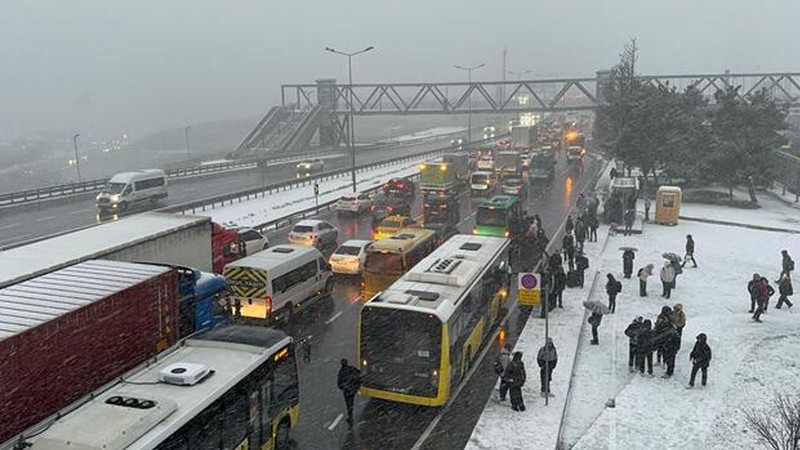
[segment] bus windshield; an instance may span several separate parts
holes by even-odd
[[[364,271],[375,274],[388,274],[396,275],[404,273],[404,267],[402,255],[397,253],[370,252],[367,255],[364,267]]]
[[[506,209],[497,209],[483,208],[483,207],[478,209],[476,223],[480,225],[499,226],[505,227],[507,224]]]
[[[361,311],[361,353],[364,385],[369,387],[429,397],[436,395],[438,386],[438,369],[440,361],[441,323],[434,315],[417,312],[367,306]]]

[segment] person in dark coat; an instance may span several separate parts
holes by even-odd
[[[535,225],[537,229],[538,230],[543,230],[542,220],[538,214],[534,214],[533,219]]]
[[[632,234],[632,227],[635,221],[635,209],[627,209],[624,214],[624,236],[628,236]]]
[[[511,352],[512,348],[510,344],[506,342],[495,360],[495,372],[500,376],[499,397],[499,401],[504,402],[510,386],[505,378],[505,371],[511,359]]]
[[[574,267],[575,245],[575,240],[573,235],[568,232],[564,237],[562,243],[564,253],[568,263],[569,270],[572,271],[576,268]]]
[[[615,179],[617,176],[617,171],[615,167],[612,167],[609,174],[611,180]]]
[[[754,289],[756,294],[757,300],[757,307],[753,316],[753,320],[758,323],[761,323],[760,317],[766,309],[767,303],[769,299],[769,291],[768,286],[763,277],[761,277],[754,285]]]
[[[574,223],[571,215],[568,215],[565,226],[565,232],[566,234],[570,234],[573,232],[574,228]]]
[[[622,255],[623,265],[623,269],[624,277],[630,279],[633,271],[633,265],[635,257],[634,250],[626,249]]]
[[[552,377],[552,373],[557,364],[558,357],[556,349],[551,338],[547,338],[546,344],[539,349],[537,357],[537,362],[540,368],[541,393],[542,397],[552,396],[550,389],[550,384]]]
[[[561,255],[559,251],[556,251],[549,257],[548,264],[551,271],[559,270],[559,269],[563,270],[563,264]]]
[[[583,216],[579,216],[575,222],[575,227],[574,232],[577,248],[577,252],[583,252],[584,247],[584,243],[586,239],[587,235],[587,228]]]
[[[652,275],[654,267],[653,264],[648,264],[647,266],[640,268],[637,272],[637,277],[639,280],[639,294],[642,298],[647,296],[647,279]]]
[[[625,334],[629,339],[629,357],[628,362],[629,372],[633,373],[639,332],[642,326],[643,321],[643,317],[639,316],[632,321],[625,330]]]
[[[599,206],[599,200],[595,194],[592,194],[587,202],[587,210],[589,218],[597,219],[597,213]]]
[[[621,292],[621,282],[620,282],[614,278],[613,274],[609,273],[607,275],[606,292],[608,296],[609,309],[612,314],[615,313],[616,305],[616,299],[617,295]]]
[[[788,253],[785,249],[781,251],[782,255],[782,270],[781,275],[784,274],[791,276],[791,273],[794,269],[794,262]]]
[[[691,234],[686,235],[685,253],[684,260],[680,267],[684,267],[687,262],[691,259],[694,268],[697,268],[697,264],[694,255],[695,247],[695,243]]]
[[[747,290],[750,295],[751,305],[749,313],[754,313],[757,305],[758,299],[758,293],[756,288],[756,284],[760,282],[761,277],[758,273],[754,273],[752,279],[748,282],[747,286]]]
[[[597,234],[597,230],[599,226],[599,222],[596,213],[589,216],[587,223],[589,231],[588,238],[589,242],[597,242],[598,239]]]
[[[578,273],[579,281],[579,285],[582,289],[584,287],[585,277],[585,272],[589,267],[589,260],[582,251],[578,251],[575,261],[576,269]]]
[[[521,391],[522,387],[526,380],[526,376],[524,364],[522,360],[522,352],[518,351],[513,353],[512,359],[509,363],[505,370],[504,377],[507,381],[509,385],[509,391],[511,406],[514,411],[525,411],[525,406]]]
[[[674,290],[676,287],[676,283],[677,277],[683,273],[683,268],[681,264],[678,260],[672,260],[670,262],[673,267],[674,273],[675,275],[673,281],[671,285],[671,289]]]
[[[689,356],[690,360],[693,365],[688,388],[694,387],[695,379],[698,371],[702,371],[702,375],[701,382],[702,386],[706,386],[707,382],[707,372],[712,356],[712,352],[710,347],[707,342],[707,335],[701,332],[697,337],[694,347]]]
[[[592,341],[590,341],[590,345],[599,345],[598,334],[597,330],[602,320],[602,314],[595,312],[593,312],[589,318],[587,322],[591,325],[592,337]]]
[[[761,280],[764,285],[766,286],[767,294],[766,298],[764,302],[763,312],[766,312],[768,308],[769,299],[775,294],[775,290],[774,289],[769,283],[767,279],[767,278],[762,276]]]
[[[343,358],[340,362],[341,366],[338,373],[337,382],[338,387],[343,393],[347,409],[347,420],[350,425],[353,425],[353,405],[355,396],[361,386],[361,372],[355,367],[350,365],[347,359]]]
[[[643,376],[645,369],[645,363],[647,363],[648,374],[652,375],[653,371],[652,354],[652,324],[650,320],[644,320],[639,330],[637,339],[636,352],[636,367]]]
[[[652,344],[653,348],[656,352],[656,361],[655,365],[657,366],[661,364],[664,356],[664,339],[666,334],[670,328],[674,328],[672,321],[673,312],[671,308],[665,305],[657,317],[653,331],[653,339]]]
[[[552,303],[553,309],[556,305],[560,308],[563,308],[562,301],[563,293],[566,288],[567,277],[562,268],[560,268],[555,271],[553,275],[554,279],[554,295],[555,297]]]
[[[775,309],[781,309],[782,305],[785,303],[789,309],[794,305],[788,298],[788,297],[793,295],[793,288],[790,276],[784,273],[777,282],[778,284],[778,291],[780,295],[778,302]]]

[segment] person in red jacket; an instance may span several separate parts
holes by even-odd
[[[753,287],[757,301],[757,308],[753,316],[753,320],[758,323],[761,323],[760,317],[766,309],[769,298],[769,287],[766,282],[763,276]]]

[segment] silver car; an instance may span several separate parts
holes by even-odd
[[[288,236],[289,242],[293,244],[315,247],[320,249],[336,245],[338,239],[339,229],[327,221],[310,219],[298,221]]]

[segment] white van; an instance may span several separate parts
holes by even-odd
[[[154,204],[159,200],[168,197],[166,173],[159,169],[147,169],[139,171],[119,173],[112,177],[96,198],[97,208],[102,212],[116,213],[125,211],[133,207],[146,203]]]
[[[231,303],[234,314],[246,317],[276,321],[289,321],[293,314],[305,308],[317,300],[330,295],[334,282],[331,269],[320,251],[312,247],[288,244],[275,246],[252,255],[227,264],[223,273],[231,292]]]

